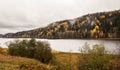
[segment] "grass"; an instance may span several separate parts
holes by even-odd
[[[67,69],[60,69],[63,70],[79,70],[77,69],[78,63],[78,59],[80,59],[84,61],[86,59],[83,59],[81,54],[77,53],[68,53],[61,52],[57,53],[54,53],[55,57],[56,55],[57,61],[59,61],[61,64],[62,65],[64,66],[61,66]],[[109,55],[111,56],[110,61],[108,65],[109,66],[113,65],[112,66],[116,69],[114,70],[119,70],[120,68],[120,56],[116,55]],[[83,55],[88,56],[89,56],[91,55],[85,54]],[[81,56],[80,57],[80,55],[81,55]],[[78,58],[78,56],[79,56],[79,57]],[[112,70],[112,69],[111,68],[111,70]]]
[[[57,53],[55,54],[57,58],[60,62],[63,62],[65,60],[70,60],[71,57],[71,62],[74,63],[76,63],[78,59],[78,54],[76,53]]]
[[[19,57],[7,55],[4,55],[0,54],[0,70],[49,70],[50,68],[50,66],[48,65],[43,64],[38,61],[34,59],[24,58],[26,57],[22,58],[24,57]]]
[[[4,54],[0,54],[0,70],[58,70],[53,68],[55,67],[52,68],[52,65],[48,64],[48,65],[42,63],[34,59],[32,59],[24,57],[12,56],[6,54],[2,55]],[[59,62],[60,67],[59,70],[79,70],[77,69],[78,59],[79,59],[78,56],[79,55],[81,54],[75,53],[71,53],[57,52],[56,51],[53,53],[56,57],[58,63]],[[112,59],[111,57],[110,62],[108,65],[112,65],[111,64],[117,69],[120,69],[120,57],[116,55],[111,55]],[[83,59],[81,58],[81,60],[85,60]],[[79,56],[81,57],[83,56]]]
[[[77,66],[78,58],[78,54],[74,53],[70,53],[61,52],[57,53],[54,53],[55,57],[56,55],[57,62],[59,62],[59,65],[56,66],[60,66],[59,69],[60,70],[77,70]]]

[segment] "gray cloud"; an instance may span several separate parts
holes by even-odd
[[[16,25],[4,24],[0,23],[0,28],[13,29],[15,29],[24,28],[22,29],[26,28],[30,28],[34,26],[32,25]]]
[[[0,33],[5,34],[3,33],[14,32],[26,30],[29,30],[35,28],[42,27],[48,25],[50,23],[57,21],[66,19],[70,19],[78,17],[89,13],[100,12],[104,11],[115,10],[120,9],[120,0],[88,0],[0,0]]]

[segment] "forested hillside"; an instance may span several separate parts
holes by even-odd
[[[91,14],[88,14],[74,19],[59,21],[52,23],[51,23],[47,26],[42,28],[38,28],[33,30],[25,31],[14,33],[9,33],[4,35],[3,37],[6,38],[37,38],[54,39],[84,39],[82,38],[86,39],[93,38],[91,39],[100,38],[120,38],[120,10],[115,10],[117,11],[103,12]]]

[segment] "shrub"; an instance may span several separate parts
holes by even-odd
[[[25,57],[34,58],[44,63],[49,63],[50,61],[51,59],[52,61],[52,55],[50,46],[48,42],[44,42],[40,41],[37,42],[35,39],[32,39],[28,41],[26,40],[19,41],[11,42],[8,47],[8,51],[10,55],[19,56]]]
[[[108,64],[110,60],[110,55],[106,53],[108,53],[108,52],[103,45],[94,45],[92,49],[90,49],[89,44],[86,43],[84,46],[84,50],[83,48],[79,57],[78,66],[78,70],[109,70]]]
[[[35,43],[37,43],[35,39],[30,39],[32,40],[28,41],[27,47],[26,51],[27,49],[27,57],[34,58],[35,50],[35,48],[37,44]],[[40,45],[38,46],[42,48]]]
[[[24,56],[28,55],[26,53],[27,43],[26,42],[28,41],[25,40],[21,41],[17,40],[15,41],[10,43],[8,47],[8,53],[11,55]]]
[[[37,42],[37,44],[35,48],[35,55],[34,53],[35,58],[39,60],[44,63],[49,63],[52,58],[51,50],[50,46],[48,42],[39,42],[41,41]]]

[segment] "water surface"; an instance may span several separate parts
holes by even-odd
[[[78,40],[74,39],[53,39],[55,40],[51,39],[37,39],[37,41],[48,41],[50,44],[52,49],[54,50],[66,52],[72,51],[73,52],[79,52],[79,49],[81,49],[83,45],[87,42],[89,45],[90,43],[90,46],[97,44],[103,44],[107,50],[108,50],[113,53],[114,52],[115,53],[119,51],[118,48],[120,48],[120,41],[105,40],[86,40],[78,39],[80,40],[76,39]],[[25,38],[0,38],[0,46],[6,48],[7,48],[7,44],[11,41],[18,40],[22,40]],[[29,38],[26,39],[29,40]]]

